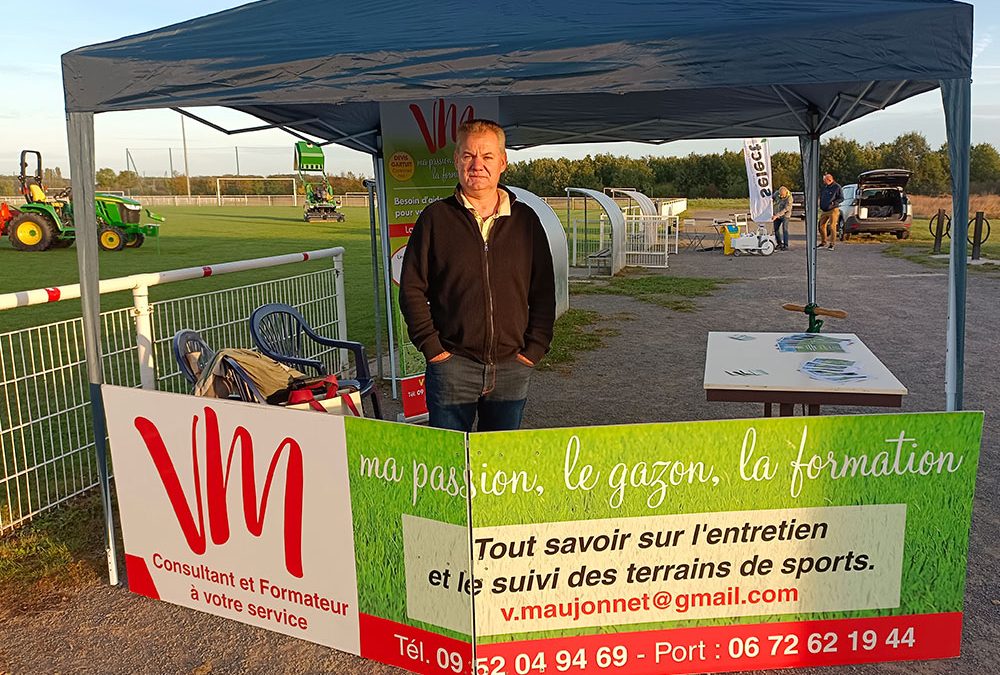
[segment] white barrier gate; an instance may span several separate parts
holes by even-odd
[[[626,229],[625,265],[653,268],[667,268],[669,249],[673,238],[673,254],[678,252],[679,219],[675,216],[645,215],[641,214],[625,214]]]

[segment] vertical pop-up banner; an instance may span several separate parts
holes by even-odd
[[[496,120],[498,115],[498,99],[439,98],[410,102],[386,102],[380,104],[389,243],[390,266],[393,284],[393,302],[390,312],[395,321],[404,415],[409,418],[426,411],[423,389],[424,358],[409,340],[398,306],[398,289],[401,266],[409,236],[420,213],[427,204],[452,194],[458,182],[453,160],[457,128],[463,122],[476,118]]]
[[[744,152],[748,182],[751,218],[756,223],[767,223],[773,218],[773,204],[772,199],[773,191],[770,154],[766,138],[749,138],[744,140]]]

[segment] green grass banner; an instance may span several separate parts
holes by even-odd
[[[615,665],[623,673],[672,672],[647,668],[683,663],[689,672],[958,656],[971,509],[983,417],[981,413],[922,414],[787,418],[556,429],[470,435],[477,661],[485,673],[519,663],[531,672],[562,664],[569,673]],[[674,653],[679,633],[690,644]]]

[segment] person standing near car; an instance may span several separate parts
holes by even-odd
[[[404,253],[399,290],[400,305],[412,342],[427,359],[425,386],[430,426],[470,432],[478,415],[478,431],[512,430],[520,427],[532,368],[547,353],[553,334],[555,299],[553,265],[548,239],[536,214],[498,182],[507,165],[504,130],[492,120],[471,120],[458,127],[454,160],[459,183],[453,195],[428,205],[419,216]]]
[[[788,250],[788,222],[791,216],[793,201],[791,193],[786,186],[781,186],[778,191],[773,208],[773,222],[774,234],[778,249],[783,251]]]
[[[842,189],[830,173],[825,173],[822,178],[823,184],[820,189],[819,204],[821,215],[819,221],[819,231],[820,241],[817,245],[817,249],[825,246],[830,250],[834,249],[840,212],[839,208],[844,198]]]

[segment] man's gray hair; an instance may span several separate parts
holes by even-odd
[[[461,144],[464,139],[470,135],[484,133],[494,133],[497,137],[501,148],[505,150],[506,142],[506,138],[505,133],[502,127],[494,121],[486,119],[472,119],[463,123],[457,128],[456,139],[457,144]]]

